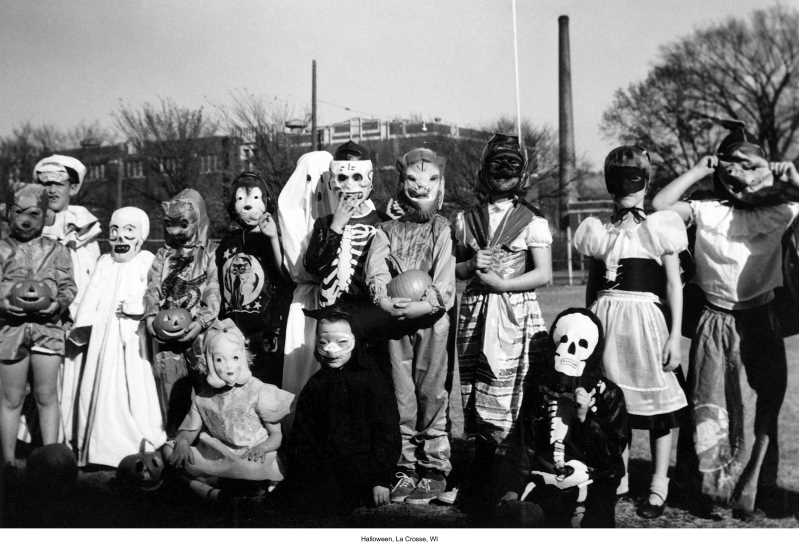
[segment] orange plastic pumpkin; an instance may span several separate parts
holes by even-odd
[[[192,316],[187,310],[180,308],[171,308],[159,311],[154,319],[153,328],[158,338],[165,341],[175,339],[183,335],[192,320]]]
[[[393,298],[408,298],[414,301],[418,301],[423,298],[427,290],[432,284],[432,280],[426,271],[419,270],[408,270],[393,278],[389,283],[387,287],[387,295]]]
[[[44,282],[33,279],[27,279],[18,282],[13,285],[10,291],[10,302],[28,312],[34,312],[44,310],[51,304],[53,299],[52,294],[49,288]]]
[[[164,464],[162,456],[159,452],[144,452],[127,456],[122,459],[118,465],[116,475],[118,480],[125,486],[136,488],[145,491],[152,491],[158,489],[163,483]]]

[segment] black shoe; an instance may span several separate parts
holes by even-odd
[[[650,503],[649,499],[637,508],[637,515],[643,518],[652,519],[662,516],[665,508],[665,500],[660,495],[650,491],[650,496],[655,495],[661,499],[661,503],[657,505]]]

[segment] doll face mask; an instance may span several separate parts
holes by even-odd
[[[127,262],[134,258],[140,251],[143,244],[149,234],[149,219],[143,210],[133,207],[123,207],[112,214],[109,229],[109,242],[111,246],[111,257],[116,262]]]
[[[244,337],[231,320],[227,319],[212,326],[207,332],[204,344],[204,354],[208,371],[206,379],[209,385],[218,389],[226,386],[230,387],[245,384],[251,377],[248,355],[246,350]]]
[[[350,360],[355,344],[355,339],[350,326],[347,322],[342,320],[334,321],[323,320],[318,321],[317,332],[317,340],[315,352],[317,358],[320,364],[329,368],[340,368]]]
[[[18,241],[26,242],[41,235],[45,222],[48,204],[48,198],[45,188],[38,184],[18,184],[12,187],[13,195],[13,203],[9,204],[8,214],[11,236]]]
[[[556,371],[567,376],[578,378],[582,376],[586,367],[587,360],[592,355],[599,340],[599,331],[594,322],[586,315],[579,313],[569,313],[560,317],[554,326],[552,337],[553,343],[555,344],[554,367]]]
[[[251,187],[241,186],[236,189],[234,197],[234,207],[238,220],[243,226],[252,227],[258,225],[258,221],[266,212],[266,207],[262,190],[257,187]]]
[[[341,200],[352,200],[358,207],[368,198],[373,188],[373,163],[369,160],[335,160],[331,162],[329,184],[331,191]]]

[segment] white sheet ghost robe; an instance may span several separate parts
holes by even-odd
[[[287,318],[285,341],[282,389],[297,395],[311,376],[318,370],[319,366],[314,356],[316,321],[304,315],[303,308],[315,310],[318,306],[319,280],[304,269],[303,260],[316,218],[329,214],[332,210],[327,184],[321,180],[321,175],[329,170],[332,154],[323,151],[305,153],[298,161],[296,169],[280,193],[278,200],[279,221],[281,228],[281,242],[284,253],[284,265],[296,285]],[[282,422],[287,429],[291,424],[293,413]]]
[[[65,367],[64,386],[74,386],[77,397],[72,406],[62,398],[62,411],[75,412],[74,423],[79,465],[98,464],[116,467],[124,456],[138,452],[143,439],[150,444],[150,449],[161,446],[166,440],[152,368],[147,358],[147,341],[144,325],[141,321],[117,316],[116,311],[121,301],[136,305],[141,304],[147,285],[147,277],[154,255],[147,251],[142,251],[129,262],[117,263],[108,254],[100,257],[76,316],[75,327],[91,325],[92,330],[81,375],[77,378],[81,363],[68,363]]]

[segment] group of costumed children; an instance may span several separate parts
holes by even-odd
[[[167,469],[207,499],[235,484],[261,485],[291,511],[340,514],[364,504],[457,502],[473,515],[519,518],[531,525],[614,526],[616,498],[628,491],[627,461],[632,428],[649,431],[653,466],[649,492],[637,512],[648,519],[663,513],[673,430],[682,425],[678,465],[695,498],[729,502],[745,517],[777,487],[777,418],[786,386],[786,359],[773,297],[781,279],[781,237],[797,218],[797,172],[791,163],[770,163],[742,127],[734,127],[717,152],[655,194],[652,215],[643,210],[651,172],[649,153],[633,145],[615,148],[605,160],[605,180],[616,207],[609,222],[587,217],[575,231],[575,248],[592,259],[585,308],[567,308],[547,328],[535,290],[551,282],[551,233],[547,220],[524,198],[529,184],[524,153],[515,137],[496,134],[484,147],[477,179],[478,204],[448,220],[439,214],[444,198],[445,158],[426,148],[413,149],[397,160],[398,192],[384,213],[371,200],[374,170],[368,150],[351,141],[329,152],[305,153],[277,198],[257,172],[242,172],[231,185],[228,208],[238,226],[218,243],[209,239],[209,220],[202,195],[188,188],[162,204],[165,242],[155,255],[141,248],[149,235],[149,215],[131,206],[113,212],[108,235],[110,253],[99,256],[99,221],[87,209],[70,203],[82,184],[87,169],[74,158],[54,155],[36,164],[33,182],[12,184],[6,209],[8,233],[0,242],[0,386],[0,433],[5,476],[15,475],[20,418],[29,378],[38,413],[37,432],[45,446],[68,447],[79,465],[117,466],[120,478],[142,489],[158,489]],[[706,301],[694,332],[687,379],[680,368],[684,287],[679,256],[689,248],[686,226],[694,226],[695,281]],[[452,470],[450,439],[463,416],[466,433],[474,439],[474,458],[458,484],[448,484]],[[712,174],[716,185],[714,199],[680,201],[695,183]],[[456,279],[466,281],[457,307]]]

